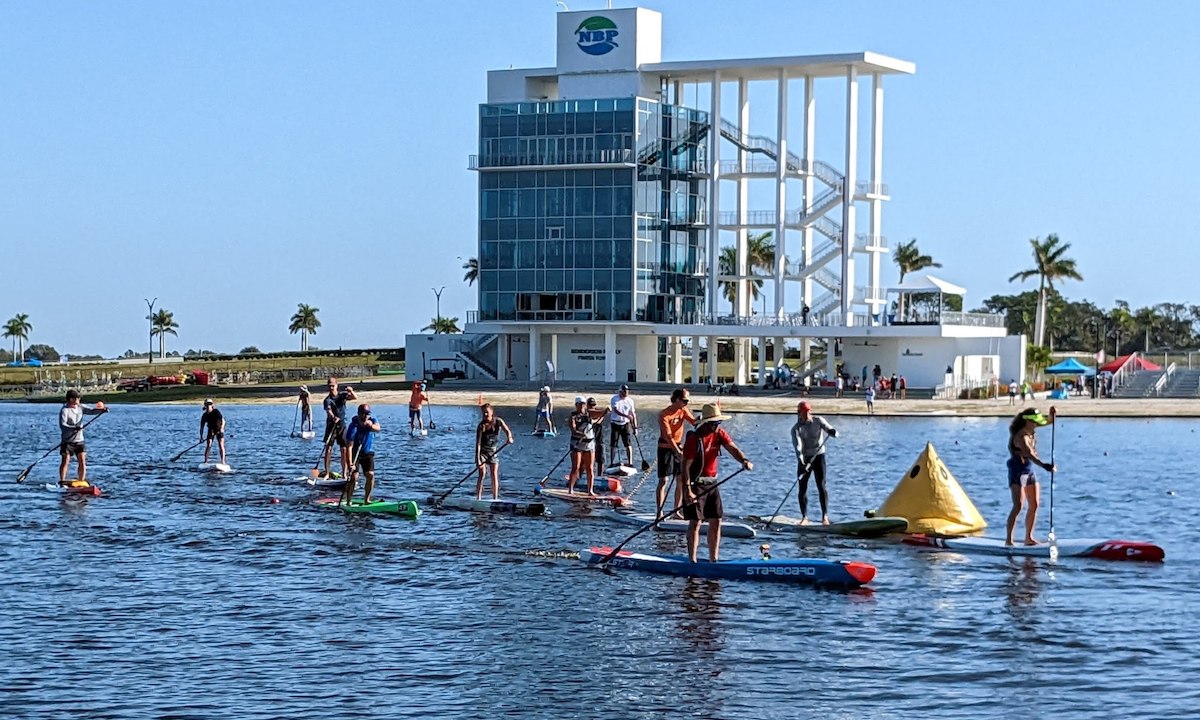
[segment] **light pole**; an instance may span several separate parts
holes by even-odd
[[[432,289],[436,298],[436,315],[435,326],[436,326],[440,326],[441,315],[440,314],[440,297],[446,286],[443,286],[439,289]],[[435,328],[435,334],[437,331],[436,327]]]
[[[148,320],[150,321],[149,347],[148,360],[151,365],[153,361],[153,331],[154,327],[153,314],[153,307],[157,300],[157,296],[152,300],[148,299],[144,299],[148,306],[149,310]]]

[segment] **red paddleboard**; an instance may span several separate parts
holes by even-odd
[[[1143,541],[1087,539],[1058,539],[1056,545],[1059,557],[1088,557],[1097,559],[1127,561],[1162,562],[1165,558],[1165,551],[1159,546]],[[985,537],[938,537],[921,534],[905,536],[903,543],[919,547],[970,554],[981,554],[1015,556],[1050,557],[1051,546],[1047,541],[1030,547],[1022,544],[1005,545],[1002,539]]]

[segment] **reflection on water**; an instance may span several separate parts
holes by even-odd
[[[401,717],[654,718],[924,717],[929,716],[1107,718],[1180,716],[1200,703],[1194,676],[1200,580],[1197,474],[1190,448],[1198,421],[1087,421],[1060,417],[1055,523],[1058,536],[1148,538],[1165,546],[1169,560],[1162,566],[927,553],[896,544],[773,532],[750,541],[724,538],[721,557],[755,556],[764,541],[775,555],[870,561],[880,572],[869,588],[852,592],[590,570],[560,551],[621,542],[636,530],[557,503],[548,519],[432,511],[417,519],[351,516],[312,506],[317,493],[304,484],[320,444],[289,438],[292,407],[224,405],[233,476],[202,475],[169,458],[194,441],[197,408],[117,406],[88,431],[89,472],[107,494],[83,504],[62,500],[42,489],[57,468],[39,465],[26,485],[0,481],[0,648],[0,717],[393,718]],[[880,504],[930,440],[997,534],[1010,504],[1003,476],[1005,419],[890,419],[837,418],[839,438],[828,446],[831,516],[850,519]],[[438,408],[438,429],[425,438],[407,438],[405,407],[372,406],[384,427],[377,449],[378,496],[421,499],[445,491],[471,467],[477,408]],[[727,424],[756,467],[721,487],[727,515],[769,514],[796,478],[787,436],[792,417],[740,415]],[[0,477],[13,478],[58,436],[54,406],[0,405]],[[525,498],[563,455],[567,440],[521,437],[504,459],[503,493]],[[682,555],[683,535],[646,531],[627,549]],[[513,426],[533,422],[528,412],[505,412]],[[639,494],[642,509],[652,506],[653,479]]]

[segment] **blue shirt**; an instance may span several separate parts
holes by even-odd
[[[354,445],[354,454],[373,454],[373,443],[376,432],[368,426],[376,422],[373,416],[369,417],[367,421],[362,421],[358,415],[349,424],[347,431],[347,438]]]

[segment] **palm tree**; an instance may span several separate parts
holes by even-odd
[[[157,335],[160,342],[160,358],[165,358],[165,335],[177,336],[176,330],[179,326],[174,320],[173,313],[165,309],[161,309],[146,318],[152,323],[151,336]]]
[[[733,246],[722,247],[718,260],[718,276],[737,276],[737,248]],[[722,296],[731,303],[733,316],[737,314],[736,304],[738,291],[737,286],[738,280],[723,280],[719,281],[722,290]],[[751,278],[749,282],[752,303],[758,299],[763,283],[762,278]]]
[[[1009,279],[1010,283],[1017,280],[1023,281],[1035,277],[1039,278],[1038,298],[1034,345],[1042,346],[1045,340],[1046,290],[1055,290],[1054,281],[1061,279],[1072,279],[1081,281],[1083,278],[1076,268],[1076,260],[1064,256],[1067,250],[1071,247],[1071,243],[1062,243],[1057,235],[1052,233],[1048,235],[1044,241],[1036,237],[1029,240],[1035,260],[1035,267],[1014,274]]]
[[[462,268],[467,271],[463,278],[464,282],[467,282],[470,287],[478,278],[479,272],[479,263],[477,258],[472,257],[462,264]]]
[[[422,331],[427,331],[431,330],[436,334],[444,334],[461,333],[462,331],[457,324],[459,318],[455,317],[443,317],[445,316],[432,319],[431,323],[423,328]]]
[[[758,234],[749,234],[747,238],[747,260],[750,273],[760,270],[769,276],[774,274],[776,246],[772,238],[772,231],[768,231]]]
[[[7,322],[4,327],[4,337],[13,339],[14,347],[13,356],[15,360],[24,362],[24,344],[28,339],[29,333],[33,330],[33,326],[28,322],[29,314],[19,313]],[[19,353],[17,351],[17,346],[21,347]]]
[[[289,329],[290,334],[301,333],[301,352],[309,350],[307,338],[310,334],[315,335],[321,323],[317,317],[319,309],[299,302],[297,311],[291,318]]]
[[[930,267],[941,268],[942,264],[934,261],[931,256],[922,254],[917,246],[917,238],[912,238],[908,242],[900,242],[892,256],[899,270],[899,281],[902,285],[906,275]]]

